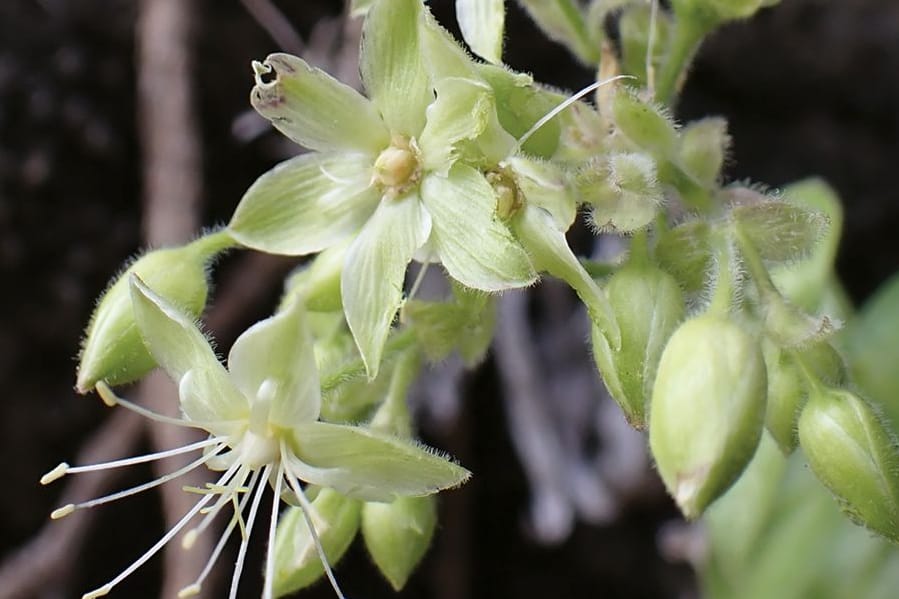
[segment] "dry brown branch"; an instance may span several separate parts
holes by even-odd
[[[98,512],[90,508],[75,512],[61,520],[48,522],[34,538],[4,562],[0,569],[0,599],[32,599],[54,588],[62,588],[71,575],[72,569],[78,562],[71,557],[81,554],[81,546]],[[125,410],[115,410],[85,444],[77,457],[77,464],[94,464],[130,454],[139,440],[143,425],[142,417]],[[77,503],[103,495],[111,490],[117,477],[125,472],[118,468],[72,476],[60,498],[59,505]]]
[[[284,51],[298,56],[303,54],[305,47],[303,40],[284,15],[270,0],[240,0],[246,9],[257,22],[269,35],[276,44]]]

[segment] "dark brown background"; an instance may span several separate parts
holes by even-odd
[[[61,459],[68,459],[107,413],[95,400],[76,397],[72,390],[78,341],[96,297],[125,258],[138,249],[140,229],[141,160],[135,122],[134,2],[123,0],[5,0],[0,5],[0,297],[0,458],[4,474],[0,499],[0,555],[8,554],[37,532],[54,506],[59,487],[39,488],[37,478]],[[899,7],[892,0],[856,0],[844,3],[809,0],[785,0],[783,5],[720,32],[704,46],[679,111],[684,118],[717,113],[729,117],[735,144],[729,175],[778,186],[809,175],[822,175],[837,188],[847,204],[847,228],[839,269],[854,299],[861,300],[899,266],[899,192],[896,178],[899,154]],[[448,527],[402,597],[677,597],[691,590],[690,570],[659,558],[655,540],[659,525],[674,513],[658,490],[634,503],[612,527],[581,527],[560,547],[544,548],[532,543],[521,524],[527,487],[508,441],[496,383],[488,365],[473,381],[459,426],[436,437],[478,474],[474,482],[445,503]],[[248,108],[249,62],[276,48],[237,1],[201,1],[194,39],[197,106],[202,132],[205,225],[224,222],[245,188],[277,159],[272,133],[244,144],[230,133],[233,120]],[[76,573],[70,587],[60,589],[50,580],[40,597],[74,597],[104,581],[159,534],[161,518],[153,495],[106,507],[82,554],[71,556]],[[516,12],[510,18],[507,57],[512,66],[533,71],[538,79],[576,90],[592,77]],[[357,543],[338,571],[350,597],[392,597]],[[340,7],[324,0],[278,2],[303,36],[322,15],[335,15]],[[158,559],[120,587],[114,597],[155,597],[160,572]],[[258,566],[251,565],[242,596],[254,597]],[[451,2],[433,2],[435,12],[449,24]],[[329,588],[321,585],[304,596],[331,596]],[[137,468],[130,479],[137,484],[150,474]],[[257,314],[246,314],[246,325],[269,307],[261,302]],[[448,534],[454,541],[449,549],[439,541]]]

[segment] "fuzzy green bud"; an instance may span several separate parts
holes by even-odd
[[[718,117],[711,117],[692,122],[681,131],[678,152],[678,163],[682,169],[702,185],[710,187],[716,183],[720,175],[730,145],[731,139],[727,132],[727,123],[725,119]]]
[[[139,379],[155,367],[156,363],[145,347],[134,318],[129,285],[132,273],[136,275],[149,287],[195,317],[203,311],[208,293],[207,264],[214,256],[233,244],[227,234],[219,232],[198,239],[184,246],[150,251],[136,260],[113,281],[98,303],[87,328],[79,362],[76,389],[81,393],[88,393],[101,380],[112,386],[123,384]]]
[[[605,289],[621,331],[621,347],[617,351],[610,348],[603,335],[594,326],[592,335],[595,361],[610,394],[620,406],[630,424],[641,430],[646,426],[646,413],[658,364],[666,342],[684,317],[685,305],[681,290],[672,276],[652,265],[626,266],[610,278]]]
[[[601,231],[625,233],[642,229],[654,220],[664,199],[664,194],[658,179],[656,163],[650,155],[643,153],[619,153],[610,155],[606,161],[588,163],[576,177],[576,189],[581,200],[592,206],[591,220],[596,228]]]
[[[830,384],[839,385],[846,381],[846,370],[842,358],[830,344],[822,342],[816,343],[800,350],[790,351],[782,349],[770,342],[764,344],[763,350],[768,376],[768,400],[766,412],[766,427],[783,453],[787,456],[794,451],[798,443],[797,422],[800,412],[808,397],[807,384],[796,361],[794,356],[798,355],[804,365],[810,369],[814,375]]]
[[[812,392],[798,422],[799,441],[812,470],[819,479],[836,496],[843,510],[851,520],[895,542],[899,542],[899,450],[892,435],[874,409],[859,397],[845,390],[819,388]]]
[[[717,314],[705,314],[684,322],[674,333],[662,353],[651,398],[650,446],[662,479],[683,513],[689,519],[696,518],[737,479],[753,456],[763,428],[767,384],[764,360],[759,342],[734,322]]]
[[[307,587],[319,579],[325,572],[302,510],[298,508],[291,508],[282,516],[277,526],[274,550],[275,571],[274,576],[274,595],[279,597]],[[325,554],[330,564],[334,565],[344,554],[355,537],[359,527],[362,502],[348,498],[329,488],[322,488],[311,503],[312,511],[310,515]]]
[[[633,91],[623,90],[617,93],[612,102],[612,116],[617,129],[638,148],[648,151],[657,159],[668,159],[675,155],[677,144],[677,132],[673,122],[665,109],[642,100]]]
[[[366,546],[374,562],[396,591],[401,590],[429,547],[437,523],[436,500],[434,496],[402,497],[390,503],[382,503],[370,502],[365,504],[362,510],[362,532]]]

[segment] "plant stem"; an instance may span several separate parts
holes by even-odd
[[[671,41],[668,55],[665,62],[662,66],[655,84],[655,100],[671,106],[674,97],[678,91],[677,87],[683,73],[691,61],[706,35],[711,28],[700,19],[688,18],[680,14],[676,20],[674,35]]]

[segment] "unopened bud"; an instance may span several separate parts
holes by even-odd
[[[616,127],[623,135],[640,149],[648,151],[657,159],[666,159],[671,158],[675,155],[677,143],[677,134],[673,121],[664,109],[644,101],[631,91],[623,90],[615,95],[612,104],[612,114]]]
[[[133,314],[129,284],[132,273],[136,275],[154,290],[194,316],[198,316],[204,308],[208,291],[207,264],[213,257],[234,243],[221,231],[199,239],[182,247],[150,251],[133,262],[114,282],[104,294],[96,307],[87,330],[80,358],[76,388],[81,393],[87,393],[101,380],[112,386],[137,380],[155,367],[156,363],[143,344]]]
[[[706,314],[687,321],[674,332],[664,350],[659,365],[651,399],[650,445],[663,481],[686,517],[690,519],[696,518],[737,479],[750,460],[758,444],[763,427],[767,384],[765,366],[759,342],[735,323],[718,315]]]
[[[629,423],[640,430],[646,426],[646,413],[658,364],[665,344],[684,316],[685,306],[680,288],[672,276],[653,266],[627,266],[610,277],[605,289],[621,330],[621,350],[612,350],[601,333],[594,326],[593,331],[594,359],[609,392],[622,409]]]
[[[664,194],[658,180],[656,164],[650,155],[643,153],[618,153],[610,156],[607,161],[590,163],[578,174],[576,185],[581,201],[588,203],[593,207],[591,216],[593,223],[599,231],[630,232],[644,228],[654,220],[664,199]]]
[[[373,560],[395,590],[400,591],[429,547],[436,525],[436,501],[433,495],[422,497],[401,497],[390,503],[382,503],[370,502],[365,504],[362,510],[362,531],[366,546]]]
[[[895,542],[899,541],[899,453],[895,440],[871,405],[849,391],[818,388],[812,392],[799,420],[798,429],[800,444],[812,470],[837,498],[843,510],[851,520]]]
[[[681,131],[678,153],[678,162],[681,168],[701,184],[708,186],[714,185],[719,177],[730,145],[731,139],[727,132],[727,123],[725,119],[718,117],[710,117],[693,122]]]
[[[301,508],[290,508],[278,522],[274,550],[275,570],[273,583],[275,596],[283,596],[311,585],[324,574],[324,569],[314,541]],[[312,508],[310,516],[325,555],[330,565],[334,565],[345,553],[358,531],[362,503],[358,500],[348,498],[329,488],[322,488],[311,504]]]

